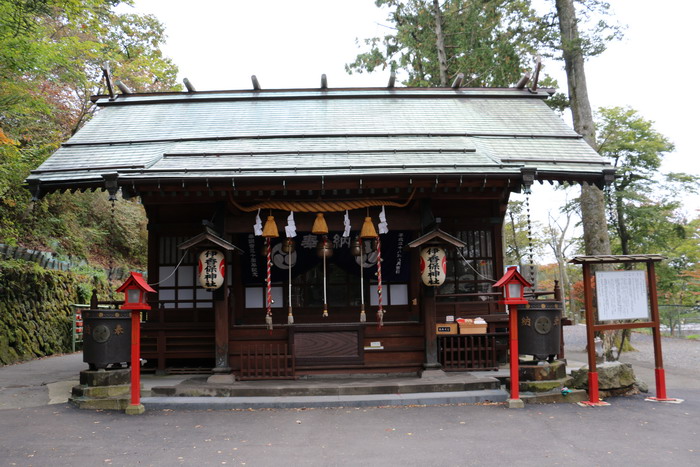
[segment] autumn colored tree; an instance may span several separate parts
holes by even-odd
[[[177,90],[180,86],[175,82],[177,69],[169,59],[163,56],[160,49],[165,39],[163,26],[152,16],[115,13],[114,6],[132,2],[116,0],[0,0],[0,137],[0,243],[40,246],[74,254],[88,254],[102,235],[106,223],[100,220],[110,211],[89,211],[100,205],[91,198],[100,194],[68,195],[54,195],[30,205],[28,192],[22,188],[23,181],[32,169],[36,167],[89,118],[94,108],[89,99],[90,95],[104,92],[104,82],[100,66],[109,63],[115,77],[126,83],[136,91]],[[77,229],[73,227],[83,214],[76,214],[76,210],[85,208],[87,224]],[[143,238],[137,226],[135,231],[121,235],[125,238]],[[123,256],[144,249],[143,245],[135,249],[124,246]],[[136,219],[138,226],[145,222],[142,212]],[[89,238],[82,235],[94,228],[95,236]],[[130,208],[121,203],[117,210]]]

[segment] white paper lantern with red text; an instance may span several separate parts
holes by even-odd
[[[443,248],[436,246],[429,246],[421,250],[420,257],[420,267],[421,279],[426,286],[436,287],[442,285],[445,281],[447,270],[446,252]]]
[[[223,252],[216,250],[208,249],[201,252],[199,256],[198,267],[198,273],[200,285],[204,288],[210,290],[214,290],[219,288],[224,284],[225,276],[225,258]]]

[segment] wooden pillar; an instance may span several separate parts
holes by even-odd
[[[229,316],[228,295],[224,289],[224,298],[219,300],[215,300],[214,304],[215,326],[215,367],[213,371],[216,373],[230,373],[231,369],[229,365]]]
[[[214,291],[214,310],[215,346],[215,366],[212,370],[212,375],[206,380],[210,383],[225,384],[234,382],[235,380],[229,365],[229,303],[228,282],[226,279],[223,286]],[[226,274],[231,274],[229,267]]]
[[[423,303],[425,342],[425,357],[424,368],[427,370],[440,370],[441,366],[438,360],[438,355],[436,331],[436,308],[435,287],[425,287],[423,295]]]

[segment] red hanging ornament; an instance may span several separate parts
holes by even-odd
[[[382,268],[381,245],[381,241],[378,235],[376,239],[377,251],[377,268],[378,288],[377,286],[378,300],[377,323],[378,327],[383,327],[383,318],[384,312],[383,308],[382,291]]]
[[[268,330],[272,333],[273,326],[272,317],[272,298],[271,275],[271,267],[272,263],[271,258],[271,238],[267,236],[266,240],[267,250],[267,263],[266,286],[266,316],[265,320],[267,325]]]

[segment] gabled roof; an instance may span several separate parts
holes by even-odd
[[[243,250],[221,238],[211,229],[206,226],[204,232],[201,233],[192,238],[187,240],[179,245],[178,244],[178,249],[182,250],[186,250],[194,246],[201,247],[210,247],[212,246],[221,248],[227,251],[233,251],[242,255]]]
[[[613,172],[611,167],[544,103],[548,92],[513,89],[447,89],[390,88],[384,89],[343,89],[203,92],[120,95],[113,99],[99,95],[95,100],[100,110],[93,118],[26,179],[36,195],[59,189],[104,187],[103,174],[117,173],[120,186],[148,181],[169,182],[263,179],[306,177],[426,176],[430,175],[476,177],[493,176],[519,180],[524,171],[536,172],[535,179],[598,183]]]
[[[525,287],[532,287],[532,284],[525,279],[518,271],[517,266],[511,266],[507,268],[506,273],[496,282],[491,287],[503,287],[508,283],[514,280],[518,281]]]
[[[466,243],[436,227],[436,228],[409,243],[407,247],[412,248],[421,246],[425,244],[449,244],[457,248],[463,248],[466,244]]]
[[[135,283],[138,287],[147,292],[156,292],[146,281],[142,274],[137,272],[131,272],[129,276],[125,282],[115,291],[118,292],[122,292]]]

